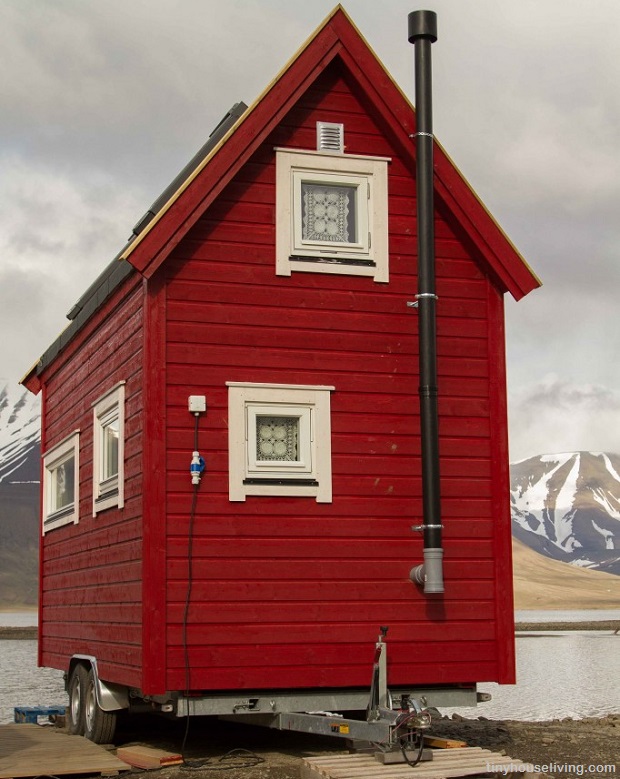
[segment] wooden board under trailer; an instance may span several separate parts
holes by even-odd
[[[519,760],[478,747],[467,747],[451,749],[433,749],[433,760],[420,763],[413,768],[404,763],[387,765],[379,763],[371,754],[335,755],[302,759],[301,779],[403,779],[407,777],[414,779],[444,779],[497,773],[504,775],[502,767],[518,773],[519,777],[531,777],[536,776],[524,770],[526,764]]]
[[[98,774],[105,776],[117,776],[119,771],[130,770],[131,766],[116,757],[103,747],[80,736],[71,736],[53,727],[44,727],[33,724],[8,724],[0,726],[0,779],[12,779],[45,775]]]

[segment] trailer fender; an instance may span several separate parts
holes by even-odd
[[[76,654],[72,656],[70,663],[68,677],[69,679],[74,668],[77,664],[83,664],[92,669],[96,681],[95,688],[98,707],[104,711],[113,711],[129,708],[129,699],[128,688],[125,686],[101,680],[99,676],[96,657],[87,655]]]

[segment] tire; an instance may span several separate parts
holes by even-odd
[[[88,678],[88,671],[83,665],[78,663],[71,673],[68,688],[69,704],[67,712],[67,729],[70,734],[75,735],[83,735],[85,728],[84,706],[86,689]]]
[[[88,673],[85,686],[84,705],[84,734],[86,738],[98,744],[104,744],[112,742],[116,728],[117,716],[117,711],[108,712],[101,709],[97,701],[96,690],[96,682],[95,675],[92,669]]]

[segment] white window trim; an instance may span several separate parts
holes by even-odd
[[[315,497],[317,502],[328,503],[332,501],[330,394],[334,387],[319,385],[292,385],[236,382],[227,382],[229,393],[229,500],[234,501],[245,501],[247,496],[298,496]],[[251,434],[256,428],[256,417],[261,414],[284,415],[292,416],[298,413],[300,417],[301,439],[300,448],[302,455],[299,463],[283,464],[257,460],[254,448],[248,445],[249,440],[254,440]]]
[[[377,282],[387,283],[389,279],[388,246],[388,223],[387,158],[327,153],[276,148],[276,275],[290,276],[293,271],[355,275],[371,277]],[[360,191],[367,189],[368,210],[359,208],[360,229],[365,233],[357,246],[347,244],[328,246],[324,244],[313,246],[301,240],[301,180],[358,186],[358,207],[360,203]],[[301,261],[294,257],[305,257]]]
[[[77,429],[51,449],[43,454],[43,480],[42,535],[55,528],[68,524],[76,524],[79,520],[79,438],[80,430]],[[74,460],[74,490],[73,503],[59,510],[52,510],[52,485],[50,478],[54,469],[71,456]]]
[[[93,410],[93,496],[92,515],[96,516],[99,512],[112,507],[122,508],[124,504],[124,451],[125,429],[125,381],[114,386],[92,404]],[[106,482],[102,480],[101,470],[102,464],[103,429],[104,423],[116,408],[118,412],[119,438],[118,443],[118,474],[116,479],[111,479]]]

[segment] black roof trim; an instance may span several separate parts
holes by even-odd
[[[109,286],[109,280],[111,277],[116,278],[115,269],[118,265],[122,264],[120,258],[131,241],[129,241],[104,270],[88,288],[65,316],[72,321],[76,319],[82,310],[88,306],[92,297],[101,298],[101,289],[108,288],[108,294],[112,292],[114,288]],[[136,236],[132,236],[132,241]]]
[[[112,293],[135,269],[126,259],[120,259],[128,247],[196,169],[247,109],[247,104],[238,101],[226,114],[211,133],[208,140],[155,201],[133,229],[128,242],[73,306],[67,314],[70,324],[43,354],[38,362],[36,370],[38,375],[49,365],[95,312],[109,297]]]
[[[237,102],[226,114],[211,133],[207,141],[156,200],[134,227],[132,231],[134,237],[139,235],[160,210],[177,191],[208,155],[221,139],[243,114],[248,108],[244,102]]]
[[[57,356],[103,303],[109,298],[111,294],[126,278],[136,271],[127,260],[119,260],[115,258],[93,284],[89,288],[90,294],[88,299],[82,298],[81,307],[77,305],[68,313],[72,314],[71,322],[60,335],[44,353],[37,364],[37,376],[41,373]]]

